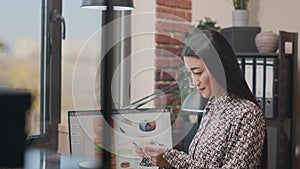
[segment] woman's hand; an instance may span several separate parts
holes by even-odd
[[[139,157],[143,158],[147,156],[144,151],[142,147],[137,144],[137,143],[133,141],[132,143],[134,144],[135,150],[135,151]]]
[[[156,166],[163,167],[170,166],[170,164],[166,161],[163,158],[163,153],[168,149],[164,146],[162,146],[149,143],[146,143],[142,145],[142,148],[144,152],[148,157],[152,164],[154,164]]]

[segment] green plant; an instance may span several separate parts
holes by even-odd
[[[249,0],[233,0],[233,3],[234,9],[241,9],[246,10],[248,6]]]
[[[215,22],[212,18],[208,17],[205,17],[204,20],[200,20],[198,24],[199,25],[192,25],[191,28],[191,33],[194,33],[198,31],[199,30],[211,29],[214,30],[218,31],[220,30],[220,26],[216,26],[216,20]]]
[[[191,88],[187,87],[183,87],[179,86],[179,90],[173,92],[172,95],[175,99],[179,100],[186,97],[191,91]],[[179,71],[178,76],[181,81],[182,79],[190,77],[191,79],[190,74],[185,67],[184,63],[181,63],[179,66]],[[170,107],[171,107],[174,111],[177,107],[176,103],[172,103]],[[174,118],[177,118],[177,114],[175,115],[174,113]]]

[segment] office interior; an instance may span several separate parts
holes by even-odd
[[[234,9],[231,0],[175,0],[171,1],[161,0],[133,1],[134,8],[128,11],[106,12],[100,9],[86,9],[81,7],[83,0],[45,0],[37,1],[33,0],[21,1],[11,0],[0,2],[1,13],[0,17],[2,21],[0,35],[0,87],[3,92],[8,88],[13,93],[23,94],[29,92],[31,103],[23,117],[11,116],[7,115],[9,124],[4,123],[6,118],[2,118],[3,123],[16,129],[15,123],[23,124],[19,120],[24,120],[24,129],[26,134],[24,154],[23,160],[18,159],[9,164],[2,160],[0,167],[17,167],[21,165],[25,168],[65,168],[72,166],[64,163],[73,163],[71,157],[68,112],[72,111],[101,110],[107,99],[104,95],[108,92],[103,78],[116,75],[121,77],[117,92],[118,105],[131,108],[136,106],[129,106],[133,102],[150,95],[160,89],[179,82],[178,67],[183,63],[179,57],[185,33],[189,31],[190,25],[195,25],[206,17],[210,17],[223,29],[232,27],[232,13]],[[271,31],[280,36],[280,31],[298,34],[300,30],[300,25],[298,21],[300,1],[294,0],[283,1],[263,0],[258,1],[249,0],[248,10],[249,14],[248,27],[258,27],[263,31]],[[276,168],[300,168],[300,108],[296,101],[300,99],[299,81],[300,77],[300,60],[297,56],[293,63],[292,88],[287,90],[292,93],[292,99],[287,104],[292,107],[287,108],[289,116],[283,125],[284,133],[288,133],[288,144],[280,147],[290,149],[286,151],[278,148],[274,150],[278,155],[274,157],[272,165]],[[180,107],[181,101],[174,99],[169,92],[162,100],[151,100],[140,108],[171,108],[172,136],[174,140],[182,130],[183,124],[180,115]],[[108,66],[111,62],[102,63],[104,56],[115,57],[117,55],[118,59],[109,61],[125,63],[126,67],[117,65]],[[292,45],[296,45],[294,49],[300,48],[297,42],[292,44],[287,44],[286,49],[293,52]],[[113,41],[111,37],[126,37],[119,43]],[[4,144],[9,144],[9,140],[19,139],[10,134]],[[108,20],[118,18],[116,25],[110,25]],[[114,163],[110,155],[104,154],[109,163]],[[43,159],[37,162],[29,157],[34,156]],[[10,129],[1,124],[2,129],[9,133]],[[113,164],[105,165],[109,168],[119,168]],[[182,148],[183,143],[178,141],[176,145]],[[8,105],[5,98],[0,104]],[[270,126],[276,126],[277,122],[270,122]],[[286,144],[276,140],[273,144]],[[272,56],[279,56],[279,49]],[[294,55],[299,56],[298,50],[294,50]],[[2,113],[9,112],[8,108],[4,108]],[[280,139],[282,132],[277,132]],[[13,146],[0,145],[8,148]],[[269,118],[274,120],[279,116]],[[120,74],[113,74],[117,70]],[[113,51],[107,53],[112,47]],[[75,167],[80,160],[77,159]],[[294,37],[299,41],[299,36]],[[192,122],[197,123],[197,119]],[[22,138],[19,143],[22,144]]]

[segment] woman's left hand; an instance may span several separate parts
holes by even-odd
[[[144,151],[147,155],[149,158],[152,164],[156,165],[154,166],[165,167],[170,166],[170,164],[168,162],[164,160],[163,155],[163,154],[167,149],[166,147],[158,145],[147,143],[146,142],[143,146]]]

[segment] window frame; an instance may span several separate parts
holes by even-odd
[[[42,0],[42,7],[41,40],[41,101],[40,99],[41,104],[40,123],[41,121],[40,130],[41,135],[32,136],[32,146],[45,148],[50,149],[57,150],[58,146],[58,124],[60,123],[61,109],[61,62],[62,30],[61,26],[62,22],[56,18],[57,15],[61,16],[62,12],[62,0]]]

